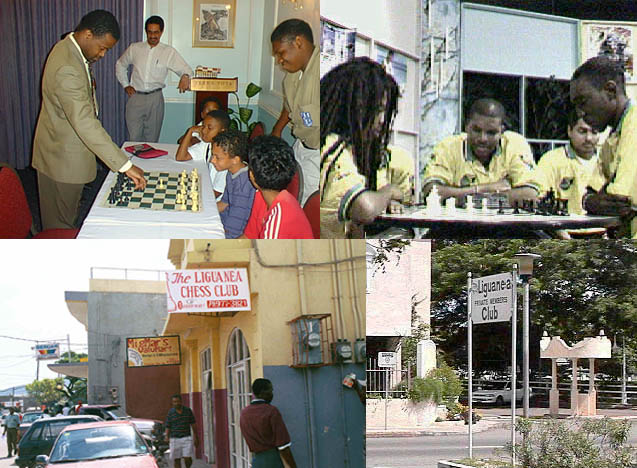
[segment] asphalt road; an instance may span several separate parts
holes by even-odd
[[[428,436],[401,438],[367,438],[367,468],[399,467],[404,468],[437,468],[437,461],[445,459],[460,459],[468,456],[468,435],[450,435]],[[473,435],[474,457],[485,457],[492,456],[495,449],[503,447],[506,442],[510,441],[510,430],[506,428],[498,428]],[[633,422],[629,443],[637,446],[637,422]]]
[[[17,465],[14,463],[15,457],[7,458],[7,447],[6,436],[2,436],[4,437],[0,437],[0,468],[16,467]],[[1,429],[0,432],[1,435]]]

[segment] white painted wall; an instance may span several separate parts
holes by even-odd
[[[322,0],[320,7],[321,16],[349,28],[356,28],[358,33],[371,37],[375,40],[389,46],[403,51],[413,55],[417,55],[417,46],[419,39],[419,29],[418,14],[420,1],[410,0]]]

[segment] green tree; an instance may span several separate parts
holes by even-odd
[[[632,241],[624,240],[577,241],[482,240],[463,243],[447,241],[436,242],[433,246],[432,263],[432,337],[452,367],[466,367],[467,351],[466,287],[468,270],[476,277],[511,271],[515,253],[530,252],[543,256],[536,262],[530,285],[530,320],[531,366],[536,369],[542,366],[548,370],[549,362],[540,364],[539,341],[544,330],[552,336],[558,335],[570,343],[598,334],[602,328],[612,340],[614,334],[625,335],[627,352],[630,362],[637,343],[637,273],[637,247]],[[474,326],[474,367],[477,371],[492,370],[504,371],[510,364],[510,323]],[[597,360],[598,371],[617,375],[619,360]],[[518,311],[522,309],[522,288],[518,288]]]
[[[54,379],[46,379],[38,380],[26,385],[26,392],[35,400],[38,405],[46,404],[48,407],[56,403],[60,400],[61,395],[58,389],[56,388],[58,384],[63,384],[63,378],[59,377]]]
[[[64,379],[62,392],[68,400],[75,402],[79,400],[87,401],[87,380],[88,379],[68,376]],[[85,353],[76,353],[70,350],[70,357],[68,352],[63,354],[60,360],[56,361],[56,364],[65,363],[81,362],[82,359],[89,356]]]

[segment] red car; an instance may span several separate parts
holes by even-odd
[[[36,457],[36,466],[73,468],[158,468],[150,449],[134,425],[129,421],[106,421],[94,423],[73,425],[66,428],[60,433],[54,444],[49,457],[42,455]]]

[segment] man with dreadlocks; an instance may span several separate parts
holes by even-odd
[[[494,99],[482,98],[474,102],[470,109],[464,133],[447,137],[435,146],[424,175],[423,188],[425,197],[435,184],[442,199],[454,197],[463,205],[466,195],[484,193],[507,192],[511,204],[515,201],[537,199],[542,185],[536,180],[539,175],[534,172],[535,164],[530,146],[523,136],[511,131],[504,131],[505,110],[501,103]]]
[[[320,143],[321,147],[321,238],[361,235],[355,232],[357,225],[370,223],[390,205],[391,200],[402,200],[403,192],[393,185],[377,186],[378,170],[386,166],[391,155],[387,148],[390,136],[392,123],[397,111],[399,92],[398,86],[393,78],[387,74],[381,65],[364,56],[339,65],[325,75],[320,81],[321,111]]]

